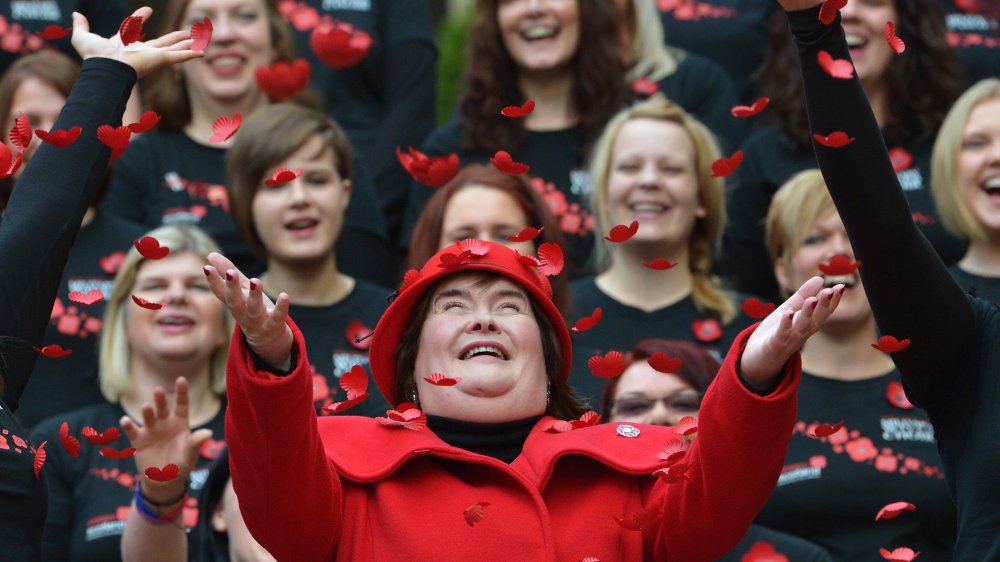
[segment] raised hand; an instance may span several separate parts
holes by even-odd
[[[764,391],[772,389],[776,384],[784,365],[793,354],[798,351],[809,337],[814,334],[836,308],[845,292],[844,285],[823,289],[823,277],[813,277],[807,281],[788,299],[763,320],[748,340],[740,360],[740,368],[744,378],[754,388]]]
[[[152,404],[146,402],[142,407],[142,427],[128,416],[121,418],[120,425],[136,451],[134,458],[140,474],[144,474],[147,468],[154,467],[162,468],[168,464],[176,464],[179,469],[178,477],[165,483],[144,478],[142,484],[143,493],[153,501],[162,503],[172,501],[183,496],[187,485],[187,479],[197,462],[201,446],[213,433],[208,428],[191,432],[188,415],[188,385],[185,378],[179,377],[175,383],[175,404],[172,412],[165,391],[160,387],[154,388]]]
[[[214,295],[226,305],[244,333],[248,344],[264,361],[273,366],[282,369],[290,369],[290,356],[293,338],[291,330],[286,323],[290,300],[286,293],[279,294],[277,303],[273,303],[263,292],[262,284],[259,279],[249,279],[242,274],[229,259],[217,253],[211,253],[208,257],[209,264],[204,269]]]
[[[158,68],[182,62],[203,56],[205,52],[191,50],[192,41],[188,30],[171,32],[159,38],[141,42],[137,42],[124,46],[117,34],[109,40],[90,32],[89,23],[83,15],[73,12],[73,23],[72,44],[83,59],[98,57],[114,59],[131,66],[140,78]],[[134,11],[133,16],[141,17],[145,23],[153,11],[146,6]]]

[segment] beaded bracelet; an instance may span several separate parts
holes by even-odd
[[[176,508],[168,512],[161,512],[157,509],[162,505],[157,505],[155,510],[147,504],[147,501],[141,492],[141,486],[137,484],[135,496],[135,506],[141,516],[147,521],[152,524],[160,525],[173,523],[183,513],[184,501],[186,498],[186,493],[178,500],[179,504]],[[161,504],[165,506],[171,504]]]

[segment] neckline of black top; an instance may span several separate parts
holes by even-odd
[[[494,458],[510,464],[520,455],[525,441],[533,428],[543,416],[536,416],[507,422],[493,423],[481,423],[464,421],[435,415],[427,415],[427,425],[435,434],[449,445]]]

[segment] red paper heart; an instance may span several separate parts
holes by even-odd
[[[912,503],[900,501],[901,502],[896,502],[890,503],[881,508],[875,517],[875,521],[882,520],[888,520],[896,518],[904,511],[912,511],[916,509],[916,506]]]
[[[463,511],[463,516],[467,524],[471,527],[483,520],[485,513],[484,508],[492,505],[488,502],[479,502],[470,506]]]
[[[553,420],[547,424],[542,429],[543,432],[550,433],[565,433],[574,430],[575,428],[572,423],[564,420]]]
[[[457,247],[463,252],[467,252],[470,257],[481,258],[485,256],[489,251],[489,249],[482,240],[471,238],[461,240],[457,243]]]
[[[643,266],[649,269],[659,271],[663,271],[668,270],[676,266],[678,264],[675,262],[671,262],[665,259],[655,259],[650,262],[640,262]]]
[[[210,42],[213,31],[213,25],[210,18],[206,17],[201,21],[195,22],[190,29],[190,34],[193,41],[190,49],[196,51],[204,51]]]
[[[133,243],[137,250],[145,259],[158,260],[166,257],[170,251],[169,247],[161,246],[159,242],[155,237],[148,236],[144,236]]]
[[[772,545],[765,541],[757,541],[743,556],[740,562],[789,562],[788,557],[776,551]]]
[[[632,238],[637,232],[639,225],[638,221],[633,220],[631,224],[627,226],[623,225],[617,225],[611,228],[609,234],[604,239],[612,243],[622,243]]]
[[[880,553],[885,560],[892,562],[910,562],[919,556],[920,552],[918,551],[914,551],[907,547],[901,547],[890,551],[884,548],[880,548]]]
[[[676,462],[683,458],[691,448],[693,440],[678,438],[674,438],[666,442],[663,450],[656,455],[658,459],[668,462]]]
[[[671,358],[666,354],[662,352],[655,352],[654,354],[647,358],[647,364],[656,371],[667,374],[675,373],[679,370],[683,363],[680,358]]]
[[[862,262],[852,260],[849,256],[842,254],[838,254],[829,259],[827,262],[819,264],[816,268],[825,275],[832,276],[840,276],[854,274],[860,267]]]
[[[360,365],[353,365],[351,370],[345,373],[339,378],[338,383],[346,393],[349,400],[357,398],[363,394],[367,394],[369,380],[366,370]]]
[[[410,148],[404,153],[397,147],[397,157],[402,165],[415,180],[430,187],[440,187],[446,184],[457,175],[460,166],[460,162],[456,152],[446,156],[429,157],[418,150]]]
[[[40,38],[51,41],[59,40],[68,36],[72,33],[72,28],[63,28],[57,25],[48,25],[43,31],[36,33]]]
[[[743,105],[738,105],[731,108],[731,113],[734,117],[741,118],[746,118],[754,116],[766,109],[770,102],[770,98],[766,97],[760,97],[749,106]]]
[[[92,445],[107,445],[117,440],[120,436],[120,430],[116,427],[112,426],[107,428],[104,432],[99,433],[93,428],[88,426],[83,428],[81,435]]]
[[[145,132],[153,128],[160,121],[161,116],[154,111],[150,110],[143,113],[138,122],[127,125],[128,128],[132,133],[137,134]]]
[[[403,403],[398,406],[396,410],[387,410],[387,417],[376,417],[375,420],[379,423],[387,427],[394,428],[404,428],[414,430],[418,430],[426,426],[426,416],[412,404],[408,403]]]
[[[896,35],[896,26],[892,21],[888,21],[885,25],[884,32],[887,42],[891,49],[898,55],[903,53],[906,47],[904,41]]]
[[[826,136],[818,134],[814,134],[813,137],[820,145],[832,148],[840,148],[854,142],[854,138],[848,136],[844,131],[835,131]]]
[[[822,5],[819,14],[819,21],[826,25],[830,25],[834,20],[838,11],[842,9],[846,6],[848,0],[826,0]]]
[[[36,130],[35,135],[43,141],[57,148],[62,148],[75,142],[79,137],[83,129],[77,125],[68,130],[54,130],[50,132],[42,130]]]
[[[882,335],[876,343],[870,345],[874,348],[885,353],[893,353],[901,351],[910,345],[910,339],[906,339],[900,340],[891,335]]]
[[[287,100],[306,87],[308,83],[310,74],[310,64],[304,59],[300,58],[291,63],[278,60],[268,67],[262,66],[256,69],[256,81],[259,87],[274,101],[282,101]]]
[[[569,421],[574,429],[578,429],[597,425],[600,421],[601,416],[594,411],[587,411],[576,420]]]
[[[318,24],[310,37],[310,46],[316,56],[327,65],[335,69],[343,69],[360,63],[367,55],[372,44],[372,37],[364,31],[355,29],[352,25],[340,22]]]
[[[690,465],[686,463],[678,463],[668,467],[653,472],[653,476],[658,476],[661,480],[667,483],[678,483],[684,481],[690,480],[690,476],[686,473],[690,469]]]
[[[740,150],[736,150],[730,158],[722,157],[715,161],[711,164],[712,172],[712,177],[727,177],[735,171],[743,161],[743,152]]]
[[[50,358],[64,358],[72,353],[72,349],[64,349],[60,344],[50,344],[40,348],[36,347],[32,348],[41,355]]]
[[[79,440],[70,434],[69,431],[68,422],[62,422],[59,431],[60,439],[63,446],[70,458],[78,459],[81,446]]]
[[[535,107],[535,102],[529,99],[520,106],[506,106],[501,111],[501,115],[511,118],[520,118],[529,115]]]
[[[111,158],[115,159],[121,156],[127,147],[131,138],[132,132],[127,126],[123,126],[113,127],[109,125],[100,125],[97,132],[99,141],[112,150]]]
[[[121,23],[118,34],[123,46],[142,40],[142,31],[143,21],[141,17],[135,16],[129,16]]]
[[[154,466],[148,468],[143,472],[147,478],[158,482],[168,482],[178,477],[179,471],[179,467],[175,464],[171,463],[164,466],[162,469]]]
[[[23,149],[18,149],[15,156],[9,147],[4,144],[0,143],[0,179],[4,179],[13,175],[20,167],[23,162]]]
[[[47,452],[45,451],[45,447],[48,441],[44,441],[34,452],[33,467],[35,479],[39,479],[40,472],[43,467],[47,457]]]
[[[776,306],[774,303],[768,302],[764,302],[756,298],[748,298],[742,304],[741,309],[746,315],[754,319],[765,319],[769,314],[775,310]]]
[[[78,291],[71,291],[68,295],[69,300],[75,303],[83,305],[92,305],[101,302],[104,298],[103,292],[99,289],[94,289],[85,293]]]
[[[231,116],[222,116],[216,119],[213,123],[213,133],[208,142],[215,143],[221,143],[226,141],[232,137],[239,129],[242,123],[242,116],[239,112]]]
[[[613,378],[619,376],[625,369],[624,355],[618,351],[613,350],[606,353],[603,357],[599,355],[591,357],[588,361],[588,366],[594,376],[605,378]]]
[[[556,243],[551,243],[547,242],[539,245],[538,250],[538,256],[540,263],[538,270],[541,274],[549,276],[556,276],[563,270],[564,264],[564,255],[560,246]]]
[[[692,416],[685,416],[671,429],[674,433],[683,437],[688,437],[697,433],[698,427],[698,421],[696,417]]]
[[[536,228],[528,226],[521,230],[515,235],[506,237],[506,240],[512,242],[526,242],[534,239],[541,234],[545,227]]]
[[[302,169],[291,170],[283,167],[275,170],[270,178],[265,180],[265,184],[272,187],[289,183],[301,175]]]
[[[134,456],[136,449],[133,447],[129,447],[120,451],[110,447],[103,447],[99,452],[100,455],[110,459],[125,459]]]
[[[854,72],[854,68],[850,60],[842,59],[834,59],[830,53],[824,50],[820,50],[817,57],[818,64],[827,74],[834,78],[841,79],[849,79],[853,77]]]
[[[818,438],[828,437],[836,433],[842,429],[844,425],[844,421],[842,420],[834,424],[817,424],[809,433],[810,436]]]
[[[332,414],[340,413],[347,410],[361,403],[369,397],[369,393],[366,392],[359,395],[352,399],[350,399],[340,402],[336,402],[323,408],[325,413]]]
[[[139,306],[142,308],[150,310],[157,310],[162,309],[164,305],[160,303],[151,302],[143,298],[139,297],[135,295],[131,295],[132,300]]]
[[[601,319],[602,315],[602,310],[600,307],[596,307],[590,316],[586,316],[579,319],[574,325],[571,331],[578,332],[583,332],[588,330],[595,326]]]
[[[509,175],[516,176],[528,173],[530,169],[529,165],[513,161],[512,156],[507,152],[502,150],[495,153],[495,155],[491,158],[491,162],[494,166],[498,170]]]
[[[451,378],[439,373],[434,373],[427,377],[424,378],[425,381],[435,386],[446,387],[455,385],[461,381],[461,377]]]
[[[32,128],[30,122],[25,114],[22,111],[19,116],[15,119],[15,123],[9,132],[9,137],[12,144],[20,148],[27,148],[31,141],[33,136]]]

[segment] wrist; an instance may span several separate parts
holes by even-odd
[[[142,493],[141,484],[136,486],[136,491],[133,504],[136,510],[141,517],[148,522],[155,525],[160,525],[173,524],[176,520],[182,516],[186,501],[186,492],[182,495],[170,505],[158,505],[148,501]]]
[[[151,483],[151,481],[144,481],[137,484],[136,489],[142,500],[147,504],[161,509],[173,507],[182,502],[185,498],[187,490],[185,485],[178,487],[175,482],[165,483]]]

